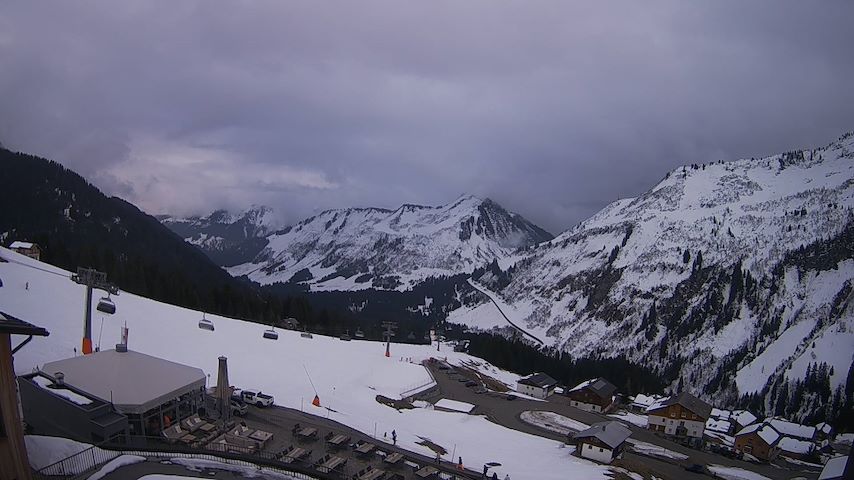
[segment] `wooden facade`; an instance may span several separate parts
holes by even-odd
[[[648,429],[668,435],[679,437],[702,438],[705,427],[706,418],[688,409],[683,405],[676,403],[653,410],[648,413]]]
[[[580,407],[572,402],[585,404],[597,407],[599,409],[591,409],[595,411],[604,411],[612,404],[612,397],[604,398],[598,395],[589,388],[584,388],[566,393],[572,406]]]
[[[18,397],[11,350],[11,334],[0,332],[0,477],[4,480],[29,480],[31,476],[28,458],[23,436],[22,422],[19,413]]]
[[[778,449],[773,446],[768,444],[756,431],[745,434],[736,436],[734,443],[735,449],[739,451],[753,456],[764,461],[769,461],[775,458],[778,453]]]

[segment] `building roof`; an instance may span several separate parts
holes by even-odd
[[[522,378],[517,382],[524,384],[541,388],[548,388],[553,387],[557,385],[557,381],[548,375],[544,373],[535,373],[526,377]]]
[[[808,454],[813,448],[812,442],[804,441],[790,437],[784,436],[778,441],[777,447],[781,450],[785,452],[799,454]]]
[[[25,249],[32,249],[35,244],[30,242],[16,241],[11,244],[9,248],[12,249],[22,248]]]
[[[720,418],[710,417],[705,424],[705,429],[715,432],[724,433],[728,433],[731,425],[730,420],[726,418]]]
[[[757,417],[749,411],[745,410],[737,410],[732,412],[731,418],[735,420],[738,425],[743,427],[744,426],[751,425],[757,421]]]
[[[815,427],[790,422],[780,418],[774,418],[766,419],[766,422],[772,425],[776,430],[785,435],[798,438],[807,439],[812,439],[815,435]]]
[[[849,456],[838,456],[828,460],[824,466],[817,480],[831,480],[842,479],[844,474],[845,469]]]
[[[610,422],[602,422],[594,424],[587,429],[577,433],[572,436],[574,439],[595,438],[609,446],[613,449],[616,448],[631,436],[631,431],[620,423],[612,421]]]
[[[639,394],[632,399],[631,405],[637,407],[646,409],[652,405],[665,398],[661,396],[655,394],[651,395]]]
[[[832,431],[832,426],[829,424],[825,422],[821,422],[815,426],[817,430],[825,434],[830,434]]]
[[[650,413],[656,410],[673,405],[678,404],[689,410],[695,414],[705,419],[709,418],[712,408],[709,404],[703,401],[686,391],[685,391],[661,401],[657,402],[647,408],[647,412]]]
[[[184,365],[133,351],[121,352],[107,350],[83,356],[79,356],[44,364],[42,371],[52,376],[59,372],[64,373],[66,383],[106,401],[111,401],[122,413],[142,413],[179,396],[205,386],[205,374],[201,369]]]
[[[736,437],[756,432],[757,435],[770,446],[775,444],[779,440],[780,436],[779,432],[769,425],[764,423],[762,424],[754,424],[744,428],[735,434]]]
[[[610,398],[616,391],[616,387],[607,380],[601,377],[588,380],[577,385],[571,389],[568,393],[584,389],[588,389],[601,398]]]
[[[0,312],[0,333],[39,336],[49,336],[49,332],[43,328],[36,326],[4,312]]]

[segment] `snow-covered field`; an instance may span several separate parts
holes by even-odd
[[[719,478],[726,480],[770,480],[769,478],[760,474],[750,471],[734,467],[726,467],[718,465],[710,465],[708,468]]]
[[[589,425],[561,415],[553,412],[543,411],[524,411],[520,416],[521,420],[532,425],[552,431],[564,435],[581,431],[589,428]]]
[[[164,304],[127,293],[113,297],[118,312],[110,318],[93,317],[93,340],[107,350],[119,341],[121,324],[128,323],[130,349],[200,368],[211,375],[211,384],[216,382],[217,356],[228,356],[229,374],[232,385],[260,389],[275,396],[277,404],[325,416],[367,433],[397,431],[399,446],[428,455],[432,452],[415,443],[425,437],[462,457],[467,465],[481,465],[487,462],[500,462],[499,477],[508,473],[514,478],[563,479],[570,473],[581,478],[605,478],[609,469],[571,456],[572,450],[561,443],[500,427],[479,416],[425,409],[398,411],[374,401],[378,394],[396,398],[402,392],[432,381],[419,362],[437,354],[430,346],[393,344],[391,358],[385,358],[383,343],[362,341],[342,342],[335,338],[315,335],[313,339],[301,338],[299,332],[281,331],[277,342],[261,338],[264,326],[207,314],[215,324],[215,332],[198,329],[200,312]],[[72,356],[81,343],[84,288],[70,281],[69,273],[0,248],[0,257],[11,261],[0,264],[0,303],[3,311],[50,330],[50,337],[36,338],[14,356],[17,373],[25,373],[48,362]],[[484,361],[449,349],[438,354],[455,364]],[[313,407],[310,403],[315,394],[306,372],[310,375],[324,408]]]

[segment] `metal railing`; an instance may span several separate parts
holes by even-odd
[[[93,446],[50,465],[33,472],[33,479],[38,480],[49,480],[66,479],[75,480],[87,478],[109,462],[123,455],[134,455],[144,457],[182,458],[207,460],[259,470],[264,469],[282,473],[301,480],[337,480],[350,478],[357,468],[347,464],[326,472],[311,463],[286,463],[283,458],[283,452],[268,452],[229,444],[226,451],[204,447],[194,447],[178,443],[168,443],[159,437],[131,436]],[[466,480],[480,477],[469,471],[452,472],[437,465],[441,478]]]

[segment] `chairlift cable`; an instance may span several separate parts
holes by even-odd
[[[309,374],[305,365],[304,363],[303,365],[304,369],[311,385],[316,395],[317,397],[318,395],[318,394]]]

